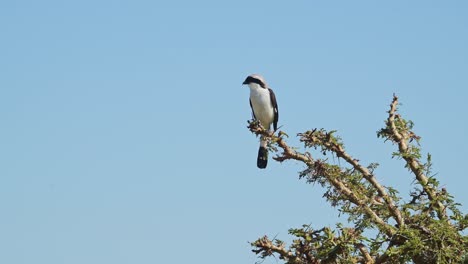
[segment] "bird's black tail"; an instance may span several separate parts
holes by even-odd
[[[257,163],[257,167],[261,169],[263,169],[267,167],[268,157],[268,150],[264,147],[260,146],[258,153]]]

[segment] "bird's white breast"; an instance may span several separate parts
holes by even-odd
[[[253,83],[249,84],[250,92],[250,99],[255,117],[259,120],[261,124],[265,129],[269,129],[271,124],[273,123],[274,117],[274,111],[273,107],[271,103],[269,90],[261,87],[257,84]]]

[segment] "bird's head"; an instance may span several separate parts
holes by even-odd
[[[263,88],[267,88],[267,85],[264,79],[261,75],[256,74],[252,74],[248,76],[243,83],[243,85],[247,85],[256,84],[262,87]]]

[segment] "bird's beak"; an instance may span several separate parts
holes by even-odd
[[[246,85],[247,83],[245,80],[242,84],[242,85]]]

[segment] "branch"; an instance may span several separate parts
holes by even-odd
[[[339,178],[332,178],[327,178],[332,185],[338,190],[339,190],[342,195],[351,202],[361,208],[362,208],[366,215],[372,219],[374,223],[378,224],[389,237],[393,236],[396,232],[394,227],[386,223],[372,208],[368,206],[366,202],[357,197],[355,193],[348,188]]]
[[[341,233],[336,236],[335,232],[327,227],[314,232],[307,225],[300,229],[290,229],[289,233],[295,236],[291,246],[287,247],[284,242],[277,239],[270,240],[265,236],[252,243],[253,251],[263,259],[276,254],[288,264],[303,264],[332,263],[343,260],[347,263],[380,264],[391,263],[404,263],[411,260],[415,263],[457,262],[463,259],[468,243],[468,237],[460,233],[468,224],[468,216],[461,213],[451,195],[443,188],[439,190],[437,181],[430,176],[431,158],[429,154],[426,163],[421,162],[420,146],[412,141],[419,142],[419,137],[412,131],[413,123],[404,119],[397,113],[398,98],[394,95],[384,127],[378,132],[378,136],[391,141],[399,147],[392,155],[405,159],[405,165],[415,177],[420,187],[410,194],[413,199],[408,203],[402,203],[395,190],[380,184],[374,174],[375,163],[366,167],[346,152],[341,139],[333,135],[334,131],[328,132],[323,129],[309,131],[298,134],[305,147],[317,149],[326,155],[327,153],[342,159],[347,163],[343,166],[331,164],[325,159],[314,159],[309,152],[300,152],[288,145],[285,139],[287,133],[265,130],[257,120],[249,121],[248,129],[268,143],[268,150],[276,153],[275,160],[281,162],[288,160],[300,161],[306,165],[306,169],[299,174],[299,178],[305,177],[308,183],[318,183],[327,189],[323,196],[333,207],[339,206],[340,214],[348,214],[348,222],[354,222],[354,228],[343,228],[341,224],[336,225]],[[362,232],[376,229],[378,232],[374,239],[361,236]]]
[[[400,227],[404,227],[404,220],[400,211],[395,204],[393,200],[387,193],[385,189],[377,180],[371,172],[365,167],[361,165],[357,159],[355,159],[345,151],[342,145],[334,138],[332,138],[331,133],[323,133],[323,131],[318,131],[314,130],[299,134],[302,138],[300,140],[310,146],[315,147],[320,146],[334,153],[339,157],[342,158],[356,170],[360,172],[365,179],[376,189],[380,197],[382,197],[389,210],[393,217]]]
[[[355,246],[359,249],[359,250],[364,259],[364,262],[362,263],[369,264],[373,264],[375,263],[374,260],[369,253],[365,245],[361,243],[360,243]]]
[[[401,121],[400,117],[397,113],[398,97],[394,94],[393,100],[390,106],[389,115],[387,121],[387,125],[390,129],[389,134],[392,140],[398,144],[399,151],[402,155],[403,159],[405,160],[407,165],[416,177],[416,178],[431,201],[435,201],[436,200],[437,192],[432,186],[428,184],[429,181],[427,176],[423,173],[423,167],[424,167],[418,159],[410,154],[409,146],[409,142],[414,139],[419,139],[412,131],[408,130],[406,126],[402,129],[397,127],[396,122]],[[439,219],[446,219],[447,217],[445,213],[445,207],[440,201],[436,201],[436,210]]]
[[[270,140],[278,145],[283,151],[280,155],[273,158],[280,162],[285,160],[292,159],[303,162],[309,166],[312,164],[313,160],[311,156],[297,152],[287,145],[282,136],[286,134],[280,131],[279,136],[275,136],[274,133],[264,129],[259,123],[258,121],[252,120],[247,123],[249,123],[248,127],[251,132],[257,135],[260,135]]]
[[[302,260],[289,250],[285,249],[284,245],[279,243],[276,245],[271,241],[269,240],[267,236],[265,236],[252,243],[252,246],[256,247],[256,249],[252,249],[253,252],[257,254],[261,254],[262,258],[272,255],[273,253],[277,253],[279,256],[279,258],[284,260],[288,263],[293,264],[301,264]],[[310,262],[310,264],[320,263],[318,262]]]
[[[277,136],[272,132],[266,130],[260,125],[258,121],[249,121],[248,129],[252,132],[263,137],[264,139],[268,139],[282,149],[282,153],[274,158],[276,160],[280,162],[291,159],[304,162],[311,171],[317,171],[323,175],[331,185],[343,195],[344,199],[352,203],[363,210],[365,214],[371,219],[373,223],[379,225],[388,237],[392,237],[396,232],[395,228],[383,220],[370,206],[372,203],[359,198],[339,177],[332,177],[332,175],[328,174],[320,167],[322,163],[314,160],[310,154],[305,154],[297,152],[287,145],[283,138],[284,132],[280,131]],[[382,186],[381,188],[383,191],[382,193],[388,196]],[[390,197],[386,199],[393,204]],[[343,151],[344,154],[348,155]]]

